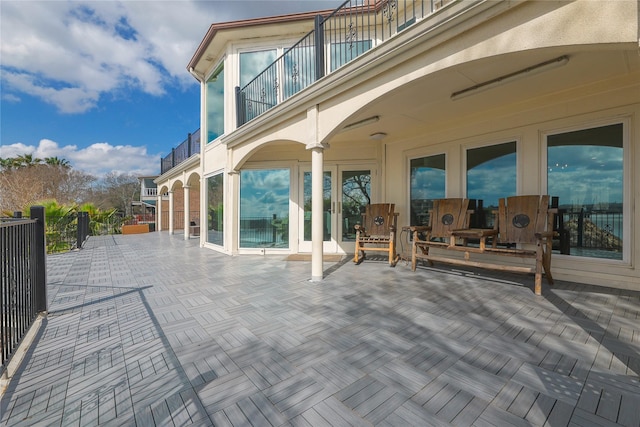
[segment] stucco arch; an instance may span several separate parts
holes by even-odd
[[[262,138],[251,143],[239,147],[235,147],[231,152],[231,170],[240,170],[245,163],[253,158],[265,148],[286,147],[291,147],[296,151],[300,150],[301,151],[305,150],[305,143],[291,139],[276,139]],[[285,133],[292,132],[295,130],[287,128],[283,129]],[[288,154],[293,154],[290,150]]]
[[[170,180],[169,186],[170,184],[170,191],[175,191],[183,188],[183,183],[182,179],[176,179],[171,181]]]
[[[186,185],[194,187],[199,187],[201,178],[200,179],[200,174],[197,172],[191,172],[185,181]]]

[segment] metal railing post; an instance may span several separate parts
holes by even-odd
[[[577,229],[577,247],[581,248],[582,246],[583,248],[583,241],[584,213],[584,207],[582,207],[579,214],[577,224],[578,222]]]
[[[77,249],[81,249],[88,235],[88,223],[89,221],[88,212],[78,212],[77,221]]]
[[[245,106],[243,101],[243,97],[240,86],[235,86],[236,100],[236,125],[239,129],[246,121],[245,114]]]
[[[46,253],[45,230],[45,208],[42,206],[32,206],[30,210],[30,218],[36,220],[35,237],[31,249],[33,254],[35,263],[33,272],[34,276],[36,312],[47,312],[46,281]]]
[[[320,15],[316,15],[314,21],[315,43],[315,52],[316,74],[315,79],[316,81],[325,76],[325,56],[323,24],[324,18]]]

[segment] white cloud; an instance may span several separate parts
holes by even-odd
[[[3,91],[17,96],[21,93],[32,95],[54,106],[62,113],[82,113],[95,107],[103,95],[112,92],[130,92],[133,88],[154,95],[162,95],[167,84],[196,83],[184,68],[210,23],[211,17],[199,12],[197,2],[114,2],[2,1],[0,54],[2,58]]]
[[[43,159],[47,157],[58,157],[68,160],[73,168],[101,177],[110,172],[125,173],[131,173],[141,176],[146,176],[158,174],[161,154],[148,154],[146,147],[126,145],[120,145],[114,146],[108,143],[96,143],[80,149],[74,145],[61,146],[53,140],[42,139],[37,147],[20,143],[0,146],[0,157],[4,158],[13,157],[24,154],[31,154],[35,157]]]
[[[195,1],[189,0],[155,1],[92,1],[2,0],[0,19],[0,54],[2,61],[3,92],[10,92],[15,102],[21,92],[40,98],[65,113],[81,113],[96,107],[102,95],[115,91],[125,93],[134,88],[153,95],[162,95],[168,85],[196,84],[185,67],[211,24],[215,22],[307,10],[335,8],[340,2],[335,0],[319,1]]]

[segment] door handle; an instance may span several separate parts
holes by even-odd
[[[334,214],[335,212],[335,208],[336,202],[332,202],[332,206],[331,213]]]
[[[338,202],[338,214],[339,214],[343,213],[341,211],[341,202]]]

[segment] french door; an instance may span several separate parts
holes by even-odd
[[[361,221],[361,213],[366,205],[371,203],[373,177],[375,177],[375,165],[366,164],[362,165],[325,165],[323,177],[323,252],[328,253],[352,253],[355,248],[355,234],[354,225]],[[311,188],[312,180],[310,167],[303,167],[300,171],[301,192],[300,199],[301,211],[299,229],[300,242],[299,247],[300,252],[311,252]]]

